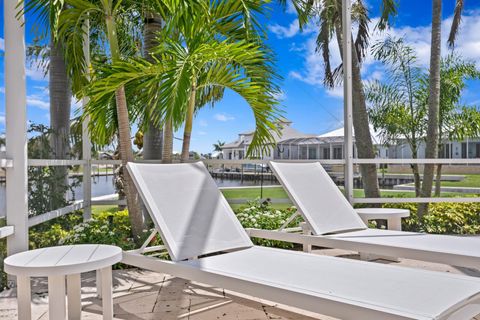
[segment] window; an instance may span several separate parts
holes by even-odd
[[[307,159],[307,147],[305,146],[301,146],[300,148],[300,152],[299,159]]]
[[[308,151],[308,159],[317,159],[317,147],[316,145],[312,145],[307,148],[309,148]]]
[[[341,159],[343,158],[342,147],[334,147],[333,150],[333,158],[336,159]]]
[[[323,159],[330,159],[330,148],[323,148]]]

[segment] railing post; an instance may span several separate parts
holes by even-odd
[[[28,210],[27,157],[26,99],[25,58],[24,27],[24,16],[19,14],[17,20],[17,13],[23,11],[23,1],[16,1],[4,1],[4,32],[5,56],[4,54],[6,121],[6,157],[13,160],[13,167],[6,168],[6,212],[7,224],[14,227],[14,234],[7,238],[7,256],[18,252],[28,250]]]
[[[92,186],[92,181],[91,172],[92,168],[91,163],[91,149],[92,145],[90,139],[88,128],[90,117],[88,116],[84,118],[82,125],[82,152],[83,158],[86,162],[83,167],[83,202],[84,200],[83,217],[84,221],[91,219],[91,208]],[[85,60],[86,74],[89,75],[90,69],[90,58],[89,25],[89,20],[86,20],[84,27],[85,33],[84,31],[83,47]],[[85,106],[89,100],[87,96],[82,99],[82,107],[85,112]]]
[[[342,0],[343,47],[344,94],[344,142],[345,166],[344,175],[345,195],[349,202],[353,203],[353,152],[353,141],[352,128],[353,124],[352,109],[352,59],[351,10],[351,0]]]

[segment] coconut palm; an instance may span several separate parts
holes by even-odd
[[[441,59],[440,78],[440,96],[439,119],[438,129],[439,139],[439,154],[444,153],[444,140],[451,140],[461,141],[468,137],[476,137],[480,135],[480,113],[475,107],[465,106],[460,103],[461,95],[467,84],[466,81],[480,78],[480,72],[477,68],[474,62],[464,60],[461,56],[451,52],[447,57]],[[427,74],[422,79],[422,86],[420,90],[423,107],[426,109],[428,105],[428,93],[429,79]],[[435,188],[435,195],[440,197],[441,187],[442,164],[438,164],[436,169]]]
[[[86,0],[65,0],[67,7],[61,14],[59,20],[59,36],[67,40],[66,51],[70,59],[76,62],[76,66],[72,67],[72,74],[77,75],[78,83],[84,77],[85,61],[83,46],[84,26],[88,20],[99,41],[105,41],[108,46],[108,60],[114,64],[122,60],[119,32],[123,29],[117,26],[117,22],[128,23],[135,18],[143,8],[138,6],[145,4],[134,1]],[[120,156],[123,166],[133,159],[133,154],[131,141],[129,111],[127,105],[127,97],[123,85],[115,91],[115,113],[116,118]],[[137,241],[143,230],[143,218],[138,204],[136,191],[132,179],[125,171],[125,191],[132,228],[132,233]],[[157,9],[163,10],[170,9],[162,3]],[[111,100],[107,105],[112,105]],[[157,4],[154,0],[150,2]]]
[[[144,123],[143,150],[143,158],[149,160],[158,160],[162,159],[163,137],[163,130],[160,126],[156,125],[149,119],[145,119]],[[143,36],[143,54],[145,58],[153,62],[152,53],[153,55],[152,49],[159,44],[156,37],[157,33],[161,31],[162,27],[162,17],[156,13],[146,12]]]
[[[441,35],[442,13],[442,0],[432,0],[432,30],[430,60],[429,90],[428,107],[428,124],[426,142],[425,157],[432,159],[438,157],[439,131],[439,124],[441,85],[440,75],[441,55]],[[459,29],[462,13],[464,6],[464,0],[456,0],[453,22],[450,31],[448,41],[449,46],[453,48]],[[432,192],[433,182],[435,167],[433,164],[426,164],[424,170],[421,196],[426,197],[430,197]],[[423,203],[418,205],[418,214],[420,218],[428,213],[428,203]]]
[[[71,100],[72,94],[70,79],[68,75],[66,61],[64,54],[64,46],[63,39],[57,36],[58,17],[63,9],[65,4],[63,0],[56,1],[44,0],[35,0],[33,1],[26,1],[24,9],[25,13],[35,13],[38,17],[36,30],[46,30],[39,37],[34,45],[29,51],[35,59],[39,59],[43,61],[36,67],[41,67],[48,71],[49,77],[50,124],[51,132],[49,136],[51,154],[48,156],[54,159],[68,159],[70,155],[69,135],[70,131]],[[61,195],[66,189],[68,182],[67,176],[68,172],[67,167],[57,167],[51,169],[57,177],[65,177],[56,184],[58,188],[57,192]],[[41,42],[47,37],[51,38],[47,49]]]
[[[364,91],[361,75],[361,64],[369,44],[369,24],[368,10],[363,0],[357,0],[352,5],[352,21],[358,24],[358,31],[352,49],[352,82],[353,104],[353,121],[358,157],[370,159],[376,158],[370,132],[368,115]],[[335,37],[341,53],[343,52],[342,5],[342,0],[294,0],[293,2],[299,16],[299,21],[301,25],[305,23],[310,19],[319,19],[319,33],[317,39],[317,51],[321,53],[324,61],[325,78],[324,82],[327,87],[332,87],[341,81],[342,65],[332,70],[329,45],[332,38]],[[376,165],[365,164],[360,166],[364,184],[364,188],[366,197],[380,197]],[[389,26],[391,16],[396,15],[396,0],[381,0],[380,18],[376,28],[383,30]],[[280,0],[281,3],[286,4],[286,0]]]

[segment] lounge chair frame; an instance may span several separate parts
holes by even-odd
[[[286,223],[276,230],[267,230],[252,228],[246,229],[250,237],[257,237],[272,240],[284,241],[301,244],[305,246],[313,246],[348,250],[398,258],[403,258],[444,264],[470,268],[480,269],[480,239],[478,239],[479,245],[479,253],[470,255],[456,253],[453,251],[436,251],[420,249],[410,246],[400,247],[396,245],[391,245],[379,243],[371,243],[358,241],[358,236],[356,236],[354,231],[348,232],[328,234],[324,235],[318,234],[313,234],[313,229],[309,220],[308,216],[302,213],[298,205],[298,199],[292,194],[289,186],[285,182],[272,165],[271,166],[272,170],[287,193],[292,201],[297,205],[297,209],[287,221],[292,221],[298,215],[302,216],[306,224],[302,227],[295,227],[287,228],[288,224]],[[418,233],[387,230],[377,230],[382,232],[381,236],[410,236],[413,238],[416,236],[427,236],[423,233]],[[437,236],[442,238],[449,237],[456,238],[459,236],[432,235],[428,235],[433,237]],[[303,234],[299,233],[303,230]]]
[[[417,270],[409,270],[401,268],[361,262],[338,258],[316,256],[308,254],[253,246],[248,248],[233,247],[231,252],[220,251],[216,254],[169,261],[160,259],[155,256],[157,252],[167,249],[170,254],[172,246],[148,246],[158,232],[161,236],[165,230],[155,230],[138,250],[127,251],[123,253],[123,263],[157,272],[164,273],[189,280],[231,290],[235,292],[302,309],[343,319],[371,319],[376,320],[425,319],[446,319],[453,320],[468,319],[480,313],[480,281],[475,279],[473,283],[464,276],[441,274],[433,272]],[[428,278],[431,284],[441,280],[444,284],[448,283],[472,293],[468,295],[462,290],[450,297],[456,297],[454,301],[444,300],[450,307],[433,317],[429,315],[424,315],[418,310],[414,311],[393,305],[390,298],[380,304],[376,304],[374,299],[379,295],[372,293],[369,298],[364,299],[340,292],[320,290],[311,291],[308,287],[292,286],[289,281],[265,281],[250,275],[249,271],[242,276],[229,269],[223,269],[216,264],[223,261],[230,265],[238,262],[245,257],[257,260],[265,253],[264,262],[275,256],[281,261],[285,261],[284,257],[296,264],[297,260],[310,261],[328,269],[336,268],[341,264],[344,271],[350,273],[351,267],[358,271],[363,270],[369,270],[370,277],[385,271],[383,278],[389,279],[390,275],[397,274],[402,275],[406,280],[410,276],[420,279]],[[365,292],[361,289],[367,282],[363,281],[363,285],[355,290]],[[409,300],[407,295],[399,295],[404,300]],[[203,166],[205,176],[209,174]],[[144,186],[140,193],[143,197]],[[183,253],[177,251],[179,257]],[[443,290],[448,289],[443,284]],[[463,295],[462,300],[457,299]],[[335,283],[335,288],[340,289]],[[306,263],[302,266],[310,266]],[[281,274],[277,272],[277,278]]]

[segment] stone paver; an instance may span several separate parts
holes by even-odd
[[[168,320],[178,319],[199,320],[213,320],[217,319],[228,320],[310,320],[316,319],[327,320],[334,320],[332,318],[289,307],[276,305],[270,302],[254,298],[217,288],[211,287],[162,274],[141,270],[131,269],[114,271],[114,309],[115,319],[134,320],[151,320],[155,319]],[[82,274],[82,301],[83,307],[82,320],[101,320],[101,301],[95,297],[95,273]],[[32,280],[33,289],[32,302],[32,319],[39,320],[48,320],[48,293],[46,279],[36,278]],[[400,259],[399,263],[395,262],[379,260],[375,262],[446,272],[465,274],[478,277],[480,272],[474,269],[460,268],[439,264]],[[16,293],[13,288],[0,293],[0,319],[16,319]],[[347,258],[358,259],[358,255],[354,252],[332,249],[314,250],[314,254],[320,254]]]

